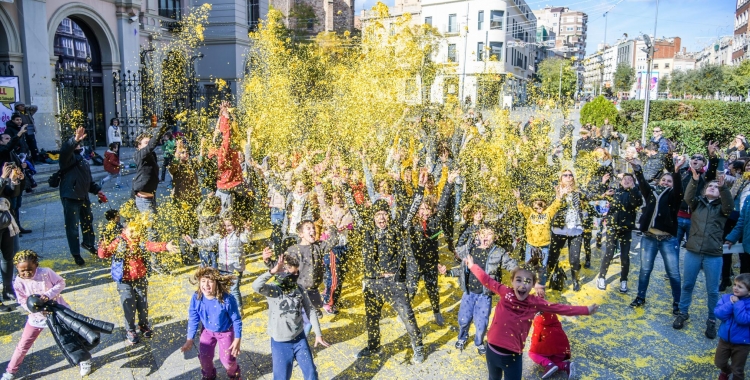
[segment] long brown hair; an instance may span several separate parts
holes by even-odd
[[[198,299],[202,299],[203,294],[200,288],[200,282],[201,278],[207,278],[216,282],[216,297],[220,303],[224,303],[224,295],[229,293],[232,284],[235,279],[235,276],[229,275],[221,275],[219,271],[211,267],[201,267],[203,268],[198,268],[189,281],[193,285],[197,285],[196,294]],[[237,300],[238,304],[239,300]]]

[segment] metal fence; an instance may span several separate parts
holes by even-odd
[[[15,76],[14,73],[14,66],[12,65],[8,62],[0,62],[0,76]]]

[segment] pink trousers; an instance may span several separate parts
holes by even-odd
[[[6,372],[13,374],[17,373],[26,355],[39,335],[44,329],[42,328],[37,328],[32,326],[27,323],[24,328],[21,338],[12,356],[7,368]]]
[[[538,353],[529,352],[528,354],[530,359],[541,366],[545,367],[552,363],[557,366],[559,370],[567,372],[568,370],[569,362],[565,361],[567,355],[561,354],[548,356],[537,354]]]

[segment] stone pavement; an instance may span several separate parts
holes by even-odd
[[[671,298],[661,262],[657,260],[645,308],[634,310],[627,306],[634,296],[639,265],[637,238],[631,256],[630,294],[623,295],[615,290],[619,275],[619,264],[616,260],[609,270],[610,289],[600,292],[593,283],[597,269],[582,270],[587,283],[578,294],[569,290],[550,298],[556,302],[575,304],[600,303],[599,313],[591,317],[561,318],[572,344],[572,354],[582,378],[601,379],[662,378],[712,378],[718,374],[712,363],[717,340],[708,340],[703,335],[706,312],[703,278],[699,278],[689,322],[684,330],[672,330]],[[111,335],[103,335],[101,343],[94,351],[92,379],[200,379],[200,368],[195,349],[184,356],[179,350],[185,339],[187,306],[194,288],[187,280],[194,267],[184,268],[173,276],[157,275],[150,278],[150,319],[155,331],[155,337],[134,346],[126,345],[118,296],[109,274],[109,263],[86,254],[87,265],[82,268],[75,266],[69,256],[63,228],[62,208],[55,192],[25,197],[22,217],[23,225],[35,232],[21,237],[21,248],[38,251],[43,257],[42,265],[51,267],[66,279],[67,285],[63,295],[76,311],[92,317],[117,323],[116,331]],[[408,336],[392,309],[386,306],[382,323],[384,353],[380,360],[357,360],[354,355],[367,344],[359,279],[346,279],[341,311],[337,316],[324,316],[322,322],[324,338],[333,346],[313,349],[321,379],[473,379],[486,377],[485,361],[470,344],[468,349],[458,353],[453,347],[457,333],[456,316],[461,295],[455,279],[440,278],[442,308],[447,325],[441,328],[432,323],[432,313],[423,288],[415,300],[418,322],[422,330],[428,356],[425,364],[409,365],[411,353]],[[242,351],[239,360],[245,379],[272,379],[272,370],[269,339],[265,332],[267,317],[264,298],[252,292],[250,284],[263,270],[257,253],[249,257],[241,288],[245,303]],[[47,331],[41,334],[18,373],[28,379],[73,379],[79,377],[78,371],[69,367]],[[20,336],[26,317],[19,309],[11,313],[0,314],[0,370],[4,370]],[[116,191],[110,181],[104,190],[115,208],[128,199],[127,187]],[[524,355],[525,378],[540,378],[541,370]],[[95,223],[101,219],[108,205],[95,205]],[[594,267],[598,268],[600,257],[598,250],[594,250]],[[295,368],[294,379],[302,379],[301,372]],[[160,196],[166,196],[164,186],[160,185]],[[226,379],[225,373],[219,369],[219,379]],[[443,263],[451,262],[444,254]],[[217,357],[216,366],[222,368]]]

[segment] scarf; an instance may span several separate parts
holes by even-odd
[[[14,218],[12,213],[9,211],[10,207],[10,202],[5,198],[0,198],[0,212],[8,212],[11,222],[8,227],[10,234],[10,236],[14,236],[21,232]]]
[[[566,211],[565,219],[565,223],[566,227],[573,229],[574,228],[581,227],[582,223],[580,219],[579,211],[580,209],[580,197],[578,191],[567,194],[567,201],[574,207],[568,207]]]

